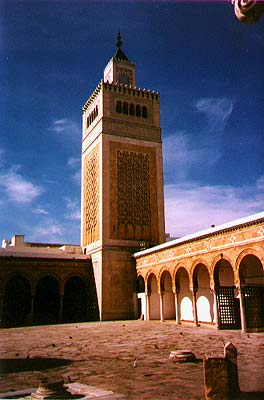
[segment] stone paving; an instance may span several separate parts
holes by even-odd
[[[231,341],[238,349],[238,365],[240,389],[244,392],[264,392],[264,333],[245,334],[240,331],[218,331],[209,326],[194,327],[189,324],[178,326],[173,322],[143,321],[121,321],[119,322],[87,323],[6,329],[0,331],[1,346],[0,351],[1,374],[0,379],[0,393],[38,387],[39,382],[44,379],[64,379],[65,383],[75,382],[93,387],[100,391],[112,391],[115,398],[138,399],[171,399],[180,400],[184,399],[195,400],[204,399],[202,358],[204,354],[223,355],[224,344]],[[170,353],[176,350],[191,350],[198,360],[190,363],[177,363],[169,359]],[[254,399],[264,398],[263,393],[254,394]]]

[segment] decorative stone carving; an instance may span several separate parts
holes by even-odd
[[[230,239],[229,239],[232,244],[234,244],[236,241],[236,236],[232,234],[230,237]]]
[[[257,233],[258,233],[259,236],[264,236],[264,227],[262,226],[261,226]]]
[[[186,249],[186,253],[190,253],[192,250],[192,246],[188,246]]]
[[[86,244],[90,243],[98,239],[96,232],[99,224],[98,220],[99,218],[99,177],[98,173],[99,165],[99,158],[98,153],[96,153],[85,162],[84,181],[84,215],[85,221],[84,225],[85,229],[84,235],[86,239]]]
[[[118,211],[119,238],[123,238],[141,240],[146,240],[150,239],[151,229],[151,215],[150,192],[150,158],[149,154],[122,150],[117,150],[117,175]]]

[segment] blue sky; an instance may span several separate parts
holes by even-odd
[[[137,87],[160,91],[161,97],[161,123],[163,131],[166,231],[177,237],[258,212],[263,211],[264,173],[264,78],[264,18],[254,25],[245,25],[238,21],[229,2],[127,1],[42,0],[0,0],[1,63],[0,176],[0,239],[9,238],[16,234],[26,234],[26,241],[43,241],[80,243],[80,192],[81,108],[102,77],[104,68],[116,50],[116,34],[119,26],[122,34],[123,49],[130,60],[137,63]]]

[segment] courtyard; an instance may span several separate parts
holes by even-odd
[[[1,359],[0,392],[3,393],[37,387],[43,379],[54,380],[63,378],[65,383],[76,382],[111,391],[128,399],[186,399],[193,400],[204,399],[203,373],[202,360],[203,355],[223,355],[224,344],[231,341],[238,349],[238,367],[240,388],[243,393],[243,398],[262,398],[261,393],[255,394],[251,392],[264,392],[263,370],[264,366],[264,333],[243,333],[239,331],[218,331],[208,325],[197,327],[186,324],[176,326],[175,322],[139,321],[120,321],[42,326],[6,329],[1,329]],[[197,358],[197,362],[182,363],[172,362],[169,357],[172,350],[191,350]]]

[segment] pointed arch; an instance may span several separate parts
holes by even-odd
[[[173,291],[173,283],[171,273],[165,268],[164,268],[160,276],[160,289],[162,294],[163,308],[163,318],[166,319],[175,319],[175,299]]]
[[[147,283],[147,290],[149,298],[149,317],[150,321],[151,319],[155,320],[160,319],[160,304],[158,288],[158,281],[156,275],[152,272],[148,274]]]
[[[214,301],[210,287],[210,276],[208,267],[204,263],[198,262],[200,263],[196,263],[195,268],[191,271],[193,272],[192,277],[192,283],[195,294],[196,301],[198,322],[208,322],[212,323],[214,320]]]
[[[178,301],[179,311],[179,320],[188,321],[193,321],[192,297],[192,295],[190,288],[190,278],[186,267],[181,264],[180,263],[176,271],[175,278],[175,283]]]
[[[34,304],[34,322],[43,324],[50,323],[55,323],[59,322],[60,318],[60,288],[59,281],[55,278],[53,274],[47,274],[42,276],[37,283]]]
[[[245,326],[246,330],[254,331],[263,330],[264,328],[264,276],[263,265],[259,257],[251,251],[245,251],[240,255],[239,272],[239,276],[241,292],[241,299],[245,317]]]
[[[89,320],[88,315],[89,296],[88,289],[87,285],[83,277],[76,275],[71,275],[65,283],[64,288],[64,293],[62,307],[62,320],[65,322],[83,322]]]
[[[244,250],[238,255],[238,256],[236,260],[235,265],[238,272],[239,268],[239,267],[243,258],[248,255],[253,255],[259,259],[262,265],[263,270],[264,268],[264,254],[262,254],[258,251],[253,248],[248,248]]]
[[[4,291],[3,308],[3,321],[9,326],[18,326],[23,325],[26,323],[30,323],[31,303],[31,284],[29,280],[22,274],[12,274],[6,282]]]
[[[140,274],[137,276],[136,285],[136,293],[145,293],[145,288],[146,286],[144,277]]]
[[[201,258],[197,258],[192,264],[190,269],[190,273],[191,284],[193,284],[194,271],[198,265],[204,265],[208,272],[209,276],[210,279],[212,271],[212,270],[208,264],[208,263],[205,259]]]

